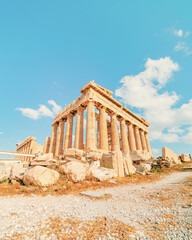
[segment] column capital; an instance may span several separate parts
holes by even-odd
[[[138,129],[139,131],[139,127],[137,125],[133,125],[136,130]]]
[[[111,117],[114,116],[118,117],[117,116],[117,114],[113,112],[111,112],[107,114]]]
[[[121,117],[122,118],[117,119],[121,122],[126,120],[125,119]]]
[[[77,112],[78,110],[83,111],[87,108],[81,105],[77,108]]]
[[[105,106],[101,105],[97,107],[98,110],[103,109],[107,110],[105,109],[107,109]]]

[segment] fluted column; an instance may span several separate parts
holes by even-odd
[[[64,150],[64,152],[69,148],[73,147],[72,146],[72,141],[73,125],[73,116],[70,112],[70,114],[68,114],[67,118],[67,122],[65,134]]]
[[[96,119],[97,123],[97,149],[100,149],[100,132],[99,121],[99,117],[98,115]]]
[[[96,149],[96,137],[95,120],[95,108],[94,101],[88,101],[87,108],[87,116],[86,133],[86,149]]]
[[[135,133],[136,145],[137,150],[141,150],[142,152],[141,138],[140,137],[139,128],[140,127],[136,126],[134,128]]]
[[[129,151],[129,147],[128,140],[127,131],[125,121],[126,120],[122,119],[120,121],[121,137],[122,151],[123,153]]]
[[[53,125],[52,129],[52,133],[51,137],[50,146],[49,152],[54,154],[52,155],[55,155],[56,142],[57,134],[57,130],[58,124],[54,124],[56,125]]]
[[[142,147],[143,151],[147,151],[146,140],[144,135],[144,131],[142,130],[140,130],[140,134]]]
[[[136,150],[136,146],[134,132],[133,125],[134,124],[130,123],[128,125],[128,137],[129,143],[130,151],[135,151]]]
[[[112,143],[112,151],[120,151],[119,135],[117,122],[117,118],[115,114],[111,114],[111,127]]]
[[[77,109],[76,122],[75,138],[75,142],[74,147],[79,149],[83,149],[83,121],[84,121],[83,117],[84,109],[83,107],[80,107]]]
[[[151,149],[149,140],[148,135],[148,133],[146,131],[144,135],[145,137],[147,149],[148,152],[151,153]]]
[[[64,128],[65,120],[64,122],[63,120],[59,122],[58,132],[57,137],[56,148],[55,155],[58,156],[63,153],[63,144],[64,132]]]
[[[50,141],[50,137],[46,137],[44,146],[43,153],[46,154],[49,152]],[[30,151],[31,153],[31,149],[30,147]]]
[[[107,126],[106,109],[106,108],[102,106],[100,107],[99,108],[99,148],[103,150],[108,151],[108,137]]]

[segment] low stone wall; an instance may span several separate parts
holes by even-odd
[[[172,161],[173,164],[181,164],[181,161],[178,155],[177,155],[171,150],[165,147],[163,147],[162,150],[162,157],[164,160],[168,160]]]

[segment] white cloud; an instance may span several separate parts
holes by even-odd
[[[188,128],[188,130],[187,134],[182,137],[182,141],[187,144],[192,144],[192,126]]]
[[[53,100],[49,100],[48,103],[53,106],[52,109],[53,114],[56,114],[62,110],[61,106],[56,104],[57,103]]]
[[[179,65],[171,60],[170,57],[164,57],[157,60],[147,59],[145,66],[145,70],[137,75],[126,76],[121,80],[122,86],[115,91],[115,95],[121,98],[121,101],[127,105],[138,108],[146,120],[150,122],[151,126],[149,131],[151,140],[159,140],[163,142],[168,142],[168,143],[181,141],[184,135],[187,134],[181,128],[188,125],[192,125],[192,99],[187,103],[182,105],[178,108],[174,107],[181,97],[173,91],[169,92],[163,89],[166,84],[172,77],[174,72],[179,71]]]
[[[176,52],[181,51],[182,51],[188,56],[192,54],[192,52],[187,45],[188,44],[184,41],[180,42],[178,42],[174,49]]]
[[[2,132],[0,132],[0,135],[5,134]]]
[[[174,33],[176,36],[181,37],[183,36],[183,30],[181,29],[177,30],[175,30]]]
[[[29,108],[17,108],[15,109],[21,111],[22,114],[27,117],[33,119],[37,120],[38,119],[42,117],[52,117],[52,118],[62,109],[61,106],[57,105],[54,100],[49,100],[48,103],[49,104],[53,106],[51,111],[47,106],[43,105],[39,105],[39,108],[37,110]]]

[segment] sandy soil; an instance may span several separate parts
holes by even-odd
[[[140,184],[126,184],[114,187],[100,189],[95,191],[96,195],[108,194],[106,198],[88,197],[79,194],[71,195],[52,196],[48,195],[44,197],[34,195],[29,197],[25,196],[12,196],[0,197],[0,239],[189,239],[192,235],[192,193],[191,189],[192,185],[192,172],[177,172],[164,177],[160,176],[160,180],[155,182]]]

